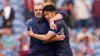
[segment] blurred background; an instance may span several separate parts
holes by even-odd
[[[74,56],[100,56],[100,0],[0,0],[0,56],[27,56],[29,49],[29,37],[27,35],[27,20],[32,19],[30,18],[34,17],[33,7],[35,3],[41,2],[45,4],[44,5],[52,4],[56,6],[58,12],[59,11],[64,11],[66,14],[67,18],[63,20],[65,20],[65,22],[69,28],[70,38],[70,42],[71,46]]]

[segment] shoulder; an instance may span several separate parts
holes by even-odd
[[[67,28],[67,26],[64,21],[65,20],[59,20],[55,22],[56,26],[62,28]]]
[[[13,10],[13,7],[10,6],[11,10]]]
[[[64,25],[63,22],[64,24],[63,20],[59,20],[55,22],[55,23],[58,29],[60,27],[61,29]]]
[[[58,11],[56,12],[62,15],[67,15],[67,13],[63,11]]]
[[[55,24],[59,24],[60,25],[64,23],[64,20],[59,20],[55,22]]]
[[[31,24],[32,23],[32,19],[29,19],[27,22],[27,24]]]
[[[63,19],[67,17],[68,15],[66,12],[62,11],[57,11],[57,14],[61,14],[63,18]]]
[[[37,25],[36,18],[34,16],[33,18],[27,21],[27,27],[31,27],[29,26],[33,27],[36,27]]]
[[[27,21],[27,24],[30,24],[35,23],[35,17],[32,18]]]

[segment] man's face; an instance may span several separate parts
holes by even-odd
[[[9,2],[8,1],[4,1],[4,6],[8,6],[9,4]]]
[[[52,18],[54,17],[54,12],[46,11],[44,11],[44,16],[48,21]]]
[[[42,5],[38,5],[34,6],[34,15],[38,18],[42,18],[42,10],[44,6]]]

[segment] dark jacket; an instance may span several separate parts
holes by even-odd
[[[13,23],[12,22],[14,18],[14,14],[15,14],[13,9],[11,7],[11,12],[9,18],[6,20],[4,15],[2,15],[3,17],[3,23],[2,27],[3,27],[8,24],[7,22]],[[4,8],[0,11],[0,16],[3,12],[4,14]]]

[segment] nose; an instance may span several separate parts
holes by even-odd
[[[40,10],[36,11],[39,12],[39,11]]]
[[[45,18],[48,18],[47,14],[46,16],[45,14]]]

